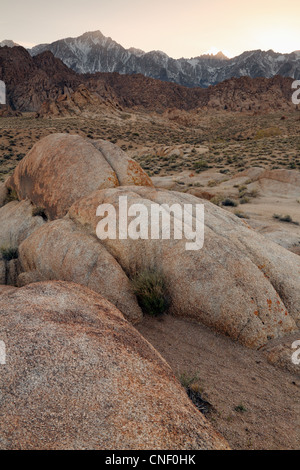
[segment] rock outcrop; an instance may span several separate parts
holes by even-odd
[[[38,110],[46,99],[54,100],[59,96],[67,92],[72,93],[81,83],[80,76],[63,64],[60,60],[55,58],[51,52],[45,52],[33,58],[29,55],[28,51],[22,47],[2,47],[0,50],[0,80],[4,81],[6,85],[7,97],[7,103],[12,109],[20,111],[28,111],[33,112]]]
[[[19,111],[13,110],[10,106],[0,105],[0,117],[18,117],[22,116],[22,113]]]
[[[63,217],[71,206],[77,199],[86,196],[94,190],[115,187],[121,185],[118,176],[120,167],[120,177],[124,180],[124,170],[126,174],[126,184],[152,185],[151,180],[138,164],[129,158],[119,149],[113,150],[112,144],[99,143],[97,149],[97,142],[87,140],[79,136],[64,134],[52,134],[39,141],[19,164],[12,175],[6,183],[7,187],[15,191],[20,199],[28,199],[36,205],[42,207],[49,219],[53,219]],[[106,153],[99,151],[102,145],[104,149],[108,146],[111,153],[115,151],[110,160],[112,164],[107,160]]]
[[[1,365],[0,386],[1,397],[0,410],[0,448],[7,450],[89,450],[117,450],[162,449],[169,450],[228,449],[227,443],[210,425],[188,398],[167,364],[148,342],[125,320],[120,312],[102,297],[87,289],[72,283],[53,282],[36,284],[1,295],[0,338],[6,345],[6,365]]]
[[[5,183],[0,183],[0,208],[5,204],[7,199],[8,193],[7,187],[6,187]]]
[[[102,113],[109,114],[122,109],[115,98],[113,91],[106,85],[101,82],[103,86],[97,88],[101,88],[101,93],[97,92],[91,92],[85,85],[81,85],[73,92],[67,92],[58,96],[55,100],[48,99],[43,103],[37,114],[37,117],[66,117],[80,115],[92,115],[90,114],[98,115]]]
[[[0,208],[0,284],[16,285],[18,276],[20,273],[20,266],[18,260],[18,247],[26,238],[45,223],[42,217],[37,216],[33,216],[33,207],[29,201],[13,201]]]
[[[129,279],[121,267],[110,253],[93,237],[88,235],[71,221],[62,219],[44,225],[40,230],[36,230],[19,248],[19,257],[23,272],[19,277],[18,285],[23,285],[44,280],[55,280],[72,281],[86,286],[102,295],[115,305],[133,324],[142,319],[142,314],[132,290]]]
[[[33,216],[34,206],[28,201],[13,201],[0,208],[0,247],[18,248],[18,247],[28,236],[45,223],[44,219],[40,216]]]
[[[300,258],[254,232],[242,221],[235,216],[206,201],[202,201],[190,195],[139,187],[98,191],[76,202],[69,211],[69,217],[94,234],[99,220],[96,216],[96,209],[99,204],[108,203],[113,204],[118,214],[119,196],[127,195],[129,204],[142,203],[150,210],[151,203],[166,204],[194,204],[205,203],[205,237],[204,246],[201,251],[188,252],[185,248],[186,240],[111,240],[100,241],[120,264],[126,273],[157,267],[164,272],[168,286],[168,292],[171,299],[170,313],[176,315],[195,319],[251,347],[260,347],[273,338],[296,330],[300,320],[300,294],[298,289],[300,274]]]
[[[137,163],[130,159],[117,147],[109,142],[88,140],[75,136],[55,134],[40,141],[20,163],[6,185],[11,191],[15,191],[20,199],[28,199],[42,208],[49,219],[61,219],[45,225],[42,219],[38,222],[42,227],[35,227],[32,234],[16,229],[16,239],[14,243],[19,246],[18,266],[12,265],[10,279],[18,278],[18,285],[24,285],[37,281],[58,279],[77,282],[105,296],[121,310],[133,324],[143,317],[130,285],[129,278],[144,269],[160,269],[165,276],[171,304],[170,314],[194,319],[250,347],[260,348],[270,340],[296,331],[300,324],[300,258],[253,231],[244,221],[216,206],[189,194],[154,189],[150,179]],[[100,219],[96,214],[98,205],[109,203],[115,207],[118,221],[119,196],[126,196],[129,205],[142,203],[150,215],[152,203],[185,206],[205,203],[205,237],[204,246],[200,251],[186,252],[186,240],[132,240],[129,236],[126,240],[115,239],[97,240],[95,230]],[[11,208],[30,208],[29,200],[5,206],[0,210],[6,213]],[[276,176],[282,179],[295,177],[289,174]],[[255,172],[256,177],[261,178],[263,173]],[[192,230],[192,219],[187,223]],[[28,223],[33,221],[30,215]]]

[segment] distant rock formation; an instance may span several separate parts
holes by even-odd
[[[20,111],[37,111],[46,99],[54,99],[64,93],[73,91],[80,85],[81,81],[76,73],[66,67],[59,59],[55,59],[51,53],[47,52],[37,57],[32,58],[24,48],[20,47],[15,47],[11,48],[6,46],[0,49],[0,80],[4,81],[6,85],[7,97],[7,103],[12,109]]]
[[[122,109],[117,100],[113,98],[114,92],[102,82],[98,85],[102,85],[101,95],[96,92],[91,92],[85,85],[81,85],[73,92],[64,93],[54,100],[48,99],[44,102],[38,112],[36,117],[65,117],[77,115],[89,115],[93,114],[98,115],[102,113],[107,114],[116,110],[122,110]]]

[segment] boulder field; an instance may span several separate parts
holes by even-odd
[[[58,134],[49,136],[37,143],[16,169],[4,186],[10,195],[15,193],[21,201],[8,203],[0,211],[0,220],[10,219],[9,226],[13,244],[18,244],[18,267],[14,263],[9,283],[21,286],[38,281],[54,280],[71,281],[84,285],[107,298],[134,324],[142,318],[142,313],[132,290],[130,279],[136,272],[147,269],[159,269],[165,277],[170,304],[169,312],[174,315],[195,320],[250,347],[259,348],[266,345],[268,341],[298,331],[300,319],[300,257],[257,233],[241,219],[207,201],[189,194],[153,188],[151,181],[138,164],[129,159],[119,148],[109,142],[86,140],[78,136]],[[118,215],[119,196],[127,196],[128,204],[139,203],[149,209],[153,203],[183,206],[187,204],[205,204],[205,228],[203,249],[196,251],[186,251],[186,240],[108,240],[99,240],[95,234],[99,219],[95,213],[100,204],[113,204]],[[39,216],[33,217],[29,209],[38,206],[42,208],[48,221]],[[8,239],[8,230],[0,227],[0,247]],[[3,259],[2,274],[7,280],[8,263]],[[17,217],[23,210],[26,215],[24,224],[19,224]]]

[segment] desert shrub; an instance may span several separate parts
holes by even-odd
[[[249,216],[246,214],[238,210],[233,213],[239,218],[245,219],[249,219]]]
[[[259,139],[277,136],[281,135],[281,130],[277,127],[269,127],[271,128],[259,129],[254,137],[254,138],[258,140]]]
[[[13,259],[17,259],[19,255],[18,253],[18,249],[13,247],[1,247],[0,249],[0,253],[2,256],[3,260],[8,261],[12,260]]]
[[[203,390],[199,383],[199,376],[192,374],[182,373],[179,377],[181,384],[185,389],[187,394],[190,399],[199,410],[201,413],[206,414],[213,409],[212,405],[210,403],[203,399],[202,394],[203,394]]]
[[[199,379],[198,375],[194,374],[189,374],[185,372],[184,372],[179,376],[179,380],[181,384],[184,388],[188,388],[193,384],[198,382],[199,380]]]
[[[218,206],[220,206],[220,203],[221,205],[223,199],[222,195],[216,195],[209,201],[212,203]]]
[[[276,214],[275,215],[274,213],[273,218],[282,222],[296,224],[294,225],[299,225],[299,222],[294,221],[290,215],[286,215],[284,216]]]
[[[163,274],[159,271],[155,269],[142,271],[132,278],[132,284],[134,292],[137,297],[139,304],[143,311],[145,313],[152,316],[158,316],[164,314],[167,310],[169,306],[169,302],[167,294],[167,290],[165,280]]]
[[[242,404],[240,404],[234,408],[235,411],[241,413],[246,413],[248,411],[246,407]]]
[[[226,199],[222,201],[222,205],[228,207],[237,207],[238,203],[235,201],[229,198],[226,198]]]
[[[194,162],[194,169],[198,172],[204,171],[209,168],[208,162],[204,160],[201,160]]]
[[[240,199],[240,204],[245,204],[249,203],[250,199],[247,197],[245,196]]]

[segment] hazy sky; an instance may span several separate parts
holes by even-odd
[[[147,51],[159,49],[175,58],[184,57],[194,57],[212,49],[227,51],[231,57],[246,50],[259,49],[267,50],[272,49],[279,52],[289,52],[300,49],[300,0],[252,0],[248,2],[240,0],[82,0],[0,0],[0,40],[11,39],[27,47],[37,44],[52,42],[61,38],[78,36],[87,31],[101,30],[105,36],[110,36],[125,47],[133,46]]]

